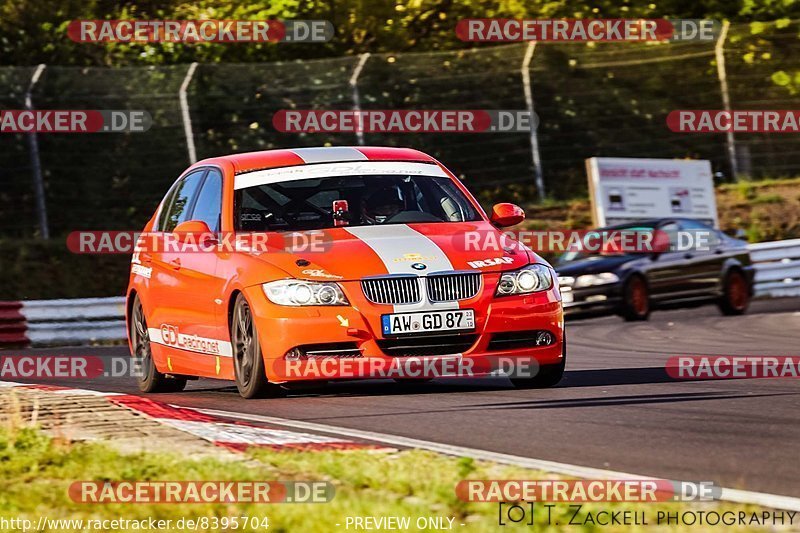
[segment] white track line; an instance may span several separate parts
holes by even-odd
[[[325,432],[355,438],[385,443],[395,446],[428,450],[450,455],[468,457],[526,468],[588,479],[617,479],[621,480],[644,479],[655,479],[659,476],[646,476],[511,455],[507,454],[439,443],[392,435],[328,425],[253,414],[238,413],[218,410],[188,408],[204,413],[224,417],[261,422],[314,431]],[[751,504],[781,510],[800,511],[800,498],[727,488],[722,487],[719,500],[745,504]]]

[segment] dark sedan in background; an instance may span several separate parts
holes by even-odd
[[[628,320],[647,320],[652,309],[659,307],[688,306],[714,302],[725,315],[744,314],[752,297],[754,272],[746,242],[727,236],[722,232],[691,219],[670,218],[637,222],[605,228],[597,231],[651,231],[666,241],[654,250],[662,251],[641,250],[633,252],[588,253],[582,250],[565,252],[556,264],[565,312],[570,315],[585,313],[616,313]]]

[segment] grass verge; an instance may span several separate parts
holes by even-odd
[[[269,518],[269,531],[316,532],[355,530],[346,528],[347,516],[410,517],[413,531],[419,530],[414,524],[418,517],[453,518],[451,531],[478,532],[501,530],[572,531],[653,531],[658,511],[675,512],[708,510],[753,512],[758,508],[728,504],[695,504],[679,503],[645,504],[601,503],[583,505],[573,521],[583,522],[598,511],[629,511],[643,513],[649,525],[627,526],[568,525],[575,509],[562,503],[552,509],[551,524],[547,524],[545,509],[537,508],[534,526],[498,526],[498,505],[493,503],[466,503],[456,497],[454,487],[461,479],[552,479],[552,475],[463,458],[453,458],[429,452],[412,450],[389,453],[366,450],[310,452],[290,452],[259,449],[242,454],[242,461],[198,460],[160,450],[136,455],[123,455],[99,443],[73,443],[51,438],[36,429],[9,426],[0,430],[0,518],[27,518],[36,524],[41,515],[51,519],[91,520],[125,518],[130,520],[163,519],[246,516]],[[200,480],[323,480],[334,483],[336,494],[331,502],[314,504],[78,504],[68,498],[67,488],[75,480],[115,481]],[[707,531],[709,527],[673,525],[654,528],[660,531]],[[87,531],[85,523],[50,527],[50,531]],[[746,527],[720,526],[719,531],[752,530]],[[105,531],[131,531],[131,527],[110,527]],[[199,527],[196,531],[217,531],[221,529]],[[237,531],[264,531],[247,527]]]

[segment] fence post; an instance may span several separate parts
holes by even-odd
[[[362,146],[365,144],[364,139],[362,119],[359,113],[361,111],[360,98],[360,94],[358,88],[358,79],[370,55],[369,53],[362,53],[359,57],[358,63],[354,69],[349,82],[352,91],[353,109],[356,113],[358,124],[356,133],[358,145]]]
[[[715,54],[723,106],[724,110],[730,114],[731,108],[725,64],[724,47],[730,24],[726,19],[722,24],[722,28],[718,39],[715,46]],[[733,179],[737,182],[739,178],[738,171],[738,163],[736,153],[736,148],[734,135],[731,128],[726,133],[726,148]]]
[[[187,95],[187,90],[198,65],[197,61],[190,64],[190,65],[179,89],[178,95],[180,103],[182,119],[187,146],[188,156],[190,164],[194,164],[197,160],[196,150],[193,135],[193,131]]]
[[[46,204],[37,133],[32,131],[27,134],[29,145],[30,159],[33,175],[34,193],[35,197],[38,222],[42,238],[46,240],[50,238]],[[32,93],[42,74],[45,69],[45,64],[39,64],[35,69],[25,95],[25,100],[24,105],[26,110],[33,111]]]
[[[539,123],[531,121],[530,140],[535,181],[538,195],[540,200],[544,200],[546,196],[545,186],[544,185],[537,130]],[[529,67],[532,60],[536,44],[536,41],[530,41],[526,50],[521,69],[524,93],[527,110],[533,119],[534,109],[532,87]]]

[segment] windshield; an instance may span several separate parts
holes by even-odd
[[[476,221],[481,219],[477,210],[449,177],[391,175],[355,175],[295,180],[264,184],[236,190],[234,201],[235,228],[240,231],[298,231],[324,229],[339,226],[360,226],[365,225]]]
[[[568,250],[561,255],[557,261],[559,265],[574,261],[591,257],[597,257],[607,255],[619,255],[621,252],[607,253],[602,250],[598,251],[589,251],[583,246],[578,249]],[[615,236],[617,232],[653,232],[656,226],[654,224],[632,223],[633,224],[621,225],[593,230],[595,232],[607,232]],[[635,252],[626,252],[629,253],[637,253]]]

